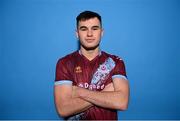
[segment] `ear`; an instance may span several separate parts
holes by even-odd
[[[102,27],[101,33],[101,37],[103,37],[104,33],[104,29]]]
[[[77,29],[76,28],[75,33],[78,40],[79,38],[79,34]]]

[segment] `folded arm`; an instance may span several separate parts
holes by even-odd
[[[73,96],[73,89],[72,85],[55,85],[54,89],[54,93],[56,108],[59,114],[63,117],[65,117],[73,115],[81,112],[86,110],[92,106],[94,106],[91,103],[80,98],[76,97]]]
[[[99,92],[95,91],[91,91],[83,88],[77,88],[76,91],[76,96],[89,102],[95,105],[106,108],[122,110],[126,110],[128,106],[129,92],[129,85],[127,80],[122,78],[115,78],[114,80],[113,78],[113,83],[114,91],[106,91],[106,89],[103,91]]]
[[[59,114],[63,117],[65,117],[80,113],[84,111],[93,106],[94,105],[90,102],[79,97],[77,97],[77,92],[79,88],[80,87],[69,85],[55,85],[54,89],[54,93],[56,108]],[[114,87],[112,83],[109,84],[105,87],[103,91],[114,91]]]
[[[129,85],[127,80],[118,78],[114,78],[116,79],[113,79],[113,83],[111,83],[105,87],[105,89],[100,92],[96,91],[91,91],[87,89],[82,88],[70,85],[55,85],[54,90],[54,94],[56,107],[59,114],[63,117],[65,117],[77,114],[82,112],[95,105],[106,108],[114,109],[123,110],[127,109],[129,96]]]

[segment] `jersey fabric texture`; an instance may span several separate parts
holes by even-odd
[[[105,52],[101,51],[98,56],[97,56],[92,60],[91,61],[87,59],[84,55],[82,55],[80,51],[76,51],[60,59],[57,63],[56,68],[56,72],[55,85],[69,84],[69,85],[82,87],[90,90],[99,91],[103,90],[105,87],[107,85],[113,81],[113,78],[122,78],[127,79],[126,74],[125,67],[124,63],[122,59],[114,55],[111,55]],[[101,107],[95,106],[94,106],[83,112],[74,116],[69,117],[66,119],[75,120],[117,120],[117,110],[106,109]]]

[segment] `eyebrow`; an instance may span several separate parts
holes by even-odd
[[[87,28],[86,26],[82,26],[78,29],[82,29]]]
[[[99,26],[92,26],[92,28],[102,28]]]
[[[96,25],[97,26],[93,26],[90,28],[102,28],[100,26]],[[82,26],[78,29],[82,29],[87,28],[89,27],[83,26]]]

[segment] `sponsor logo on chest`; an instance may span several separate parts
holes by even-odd
[[[104,89],[105,85],[104,84],[100,85],[91,84],[85,83],[79,83],[78,86],[86,89],[93,90],[100,90]]]

